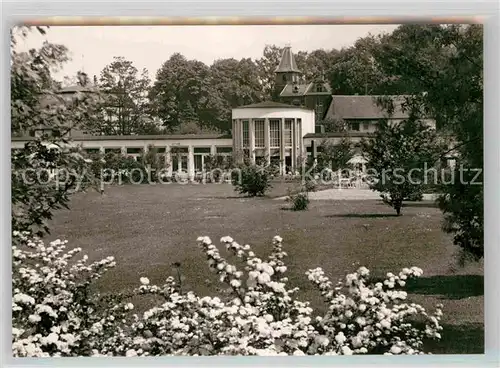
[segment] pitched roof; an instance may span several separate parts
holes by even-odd
[[[288,83],[283,89],[280,94],[281,97],[300,96],[304,95],[309,87],[309,84],[298,84]],[[295,93],[294,90],[295,86],[297,88]]]
[[[402,111],[402,104],[404,101],[404,96],[386,96],[364,95],[333,95],[332,100],[325,118],[358,119],[374,119],[387,118],[389,116],[386,110],[377,104],[377,98],[382,97],[392,98],[394,102],[394,113],[389,117],[397,119],[403,119],[408,118],[408,114]]]
[[[276,72],[294,72],[301,73],[301,72],[298,68],[296,63],[290,46],[286,46],[283,51],[280,63],[279,64],[275,71]]]
[[[75,141],[94,141],[117,140],[176,140],[199,139],[230,139],[232,135],[226,134],[175,134],[173,135],[116,135],[108,136],[88,135],[80,137],[73,137],[72,140]],[[33,140],[36,138],[30,137],[12,137],[11,140],[14,141],[24,141]]]
[[[97,88],[96,87],[92,85],[88,86],[82,86],[76,85],[74,86],[69,86],[61,88],[57,93],[68,93],[87,92],[93,92],[97,91]]]
[[[280,97],[288,97],[308,95],[331,95],[331,89],[328,83],[321,83],[324,90],[321,92],[315,91],[314,87],[317,83],[312,82],[307,84],[298,84],[288,83],[283,89],[280,94]],[[293,91],[296,86],[297,88],[296,92]]]
[[[374,133],[364,132],[349,132],[347,135],[346,132],[330,132],[326,133],[308,133],[303,137],[306,138],[340,138],[344,137],[355,138],[353,137],[359,138],[368,137],[372,135]]]
[[[301,109],[305,109],[305,108],[288,104],[271,101],[266,101],[254,104],[253,104],[237,107],[238,108],[275,108],[282,109],[286,108]]]
[[[319,83],[315,83],[313,82],[309,84],[308,89],[307,89],[305,94],[308,95],[331,95],[332,91],[330,86],[329,83],[323,82]],[[312,87],[320,85],[323,87],[323,91],[320,92],[315,90],[315,89]]]

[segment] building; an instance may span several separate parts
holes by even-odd
[[[358,142],[374,133],[381,118],[396,122],[409,118],[402,107],[404,96],[389,96],[394,102],[394,110],[390,116],[378,103],[378,96],[342,95],[331,95],[329,86],[323,82],[300,84],[300,71],[297,67],[290,47],[286,47],[276,71],[276,97],[279,101],[268,101],[239,107],[232,109],[232,135],[213,134],[140,136],[136,135],[124,136],[89,136],[77,130],[70,131],[72,142],[88,152],[119,152],[137,159],[152,146],[165,155],[167,169],[170,174],[183,173],[191,180],[200,172],[204,170],[207,155],[220,155],[229,156],[241,160],[245,157],[254,163],[274,164],[279,166],[281,174],[299,172],[308,157],[314,159],[321,151],[323,142],[337,143],[346,135],[354,142]],[[329,132],[324,123],[336,120],[344,121],[347,127],[345,132]],[[22,148],[32,137],[12,137],[12,149]],[[82,92],[82,87],[74,89],[68,88],[59,93],[69,102],[75,93]],[[365,168],[365,162],[359,152],[351,161],[363,172]],[[433,120],[429,119],[428,124],[434,124]]]
[[[297,171],[300,167],[305,153],[303,137],[314,130],[315,120],[315,114],[313,110],[303,107],[274,102],[264,102],[240,107],[232,109],[232,126],[233,152],[243,152],[242,157],[248,157],[252,163],[273,163],[279,166],[282,174]]]

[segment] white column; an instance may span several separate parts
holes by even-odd
[[[285,136],[284,131],[285,125],[284,123],[285,119],[281,117],[280,122],[280,167],[281,175],[285,175],[286,172],[285,167]]]
[[[216,147],[215,145],[211,145],[210,150],[210,154],[213,155],[211,156],[216,155]],[[234,149],[234,136],[233,138],[233,151]]]
[[[237,138],[236,129],[238,122],[238,120],[237,119],[233,119],[232,122],[232,129],[231,133],[232,133],[233,152],[236,152],[237,148]],[[216,154],[215,147],[213,144],[211,147],[211,155],[215,155]]]
[[[255,123],[253,119],[249,119],[249,141],[250,159],[252,164],[255,164]]]
[[[269,119],[265,117],[264,130],[264,131],[265,151],[266,152],[264,152],[267,164],[268,165],[270,165],[270,126]]]
[[[125,146],[122,146],[121,149],[121,153],[122,155],[126,155],[127,154],[127,150]]]
[[[295,174],[296,168],[297,145],[296,123],[296,119],[292,119],[291,136],[292,143],[291,154],[292,174]]]
[[[99,146],[99,151],[101,154],[105,154],[105,149],[102,145],[100,148]]]
[[[176,153],[177,157],[177,172],[180,174],[182,171],[182,159],[183,153],[179,152]]]
[[[305,163],[307,158],[304,149],[303,139],[302,132],[302,122],[301,120],[297,120],[297,129],[299,145],[298,144],[299,150],[299,155],[301,159],[301,168],[302,172],[305,172]]]
[[[188,148],[188,179],[191,181],[193,181],[195,176],[194,161],[194,149],[192,145],[191,144]]]
[[[172,176],[172,159],[170,149],[171,149],[169,145],[166,145],[165,149],[165,153],[166,157],[165,161],[167,172],[168,177]]]

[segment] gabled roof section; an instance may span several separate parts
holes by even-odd
[[[305,94],[309,86],[309,84],[298,84],[288,83],[283,89],[280,94],[280,97],[285,97],[302,96]],[[294,91],[296,87],[296,92],[294,92]]]
[[[330,86],[329,83],[324,82],[320,83],[315,83],[313,82],[309,84],[307,89],[305,93],[307,95],[331,95],[332,91]],[[316,89],[318,85],[322,85],[322,91],[317,91],[317,89]]]
[[[325,118],[344,119],[380,119],[385,118],[400,119],[404,119],[408,118],[408,114],[402,111],[402,104],[405,100],[405,96],[386,96],[364,95],[333,95],[332,100]],[[386,110],[377,104],[377,99],[380,98],[392,98],[394,105],[394,111],[390,117]]]
[[[70,86],[64,87],[57,91],[57,93],[64,94],[68,93],[89,92],[97,92],[98,88],[95,86],[91,85],[87,86],[82,86],[77,85],[73,86]]]
[[[301,73],[301,72],[298,68],[296,63],[290,46],[286,46],[283,51],[280,63],[274,72],[278,73],[287,72],[292,72]]]

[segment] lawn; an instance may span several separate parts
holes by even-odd
[[[287,203],[271,198],[284,194],[287,184],[282,183],[275,186],[268,198],[242,198],[236,195],[229,184],[124,186],[107,189],[103,195],[94,192],[74,195],[69,210],[57,212],[52,222],[52,239],[56,237],[69,240],[71,246],[79,246],[92,260],[114,255],[118,265],[99,282],[103,292],[126,290],[138,285],[140,276],[148,276],[152,282],[160,283],[169,275],[175,274],[171,263],[179,262],[185,279],[183,287],[204,294],[214,291],[213,276],[209,271],[203,255],[196,245],[196,238],[201,235],[208,236],[217,243],[222,236],[229,235],[239,242],[252,245],[256,253],[266,257],[270,252],[272,236],[279,235],[284,239],[290,281],[301,288],[301,295],[312,301],[315,307],[322,308],[318,293],[312,288],[303,273],[310,268],[321,267],[334,281],[361,265],[368,267],[376,277],[390,271],[397,272],[403,267],[418,266],[424,270],[424,277],[409,288],[410,298],[430,309],[437,303],[444,303],[443,340],[431,347],[432,353],[484,353],[483,273],[481,265],[472,265],[465,268],[455,268],[454,249],[451,238],[440,230],[442,213],[430,203],[410,204],[403,209],[403,216],[395,217],[394,211],[379,201],[372,200],[324,201],[312,201],[308,212],[295,212],[284,209]]]

